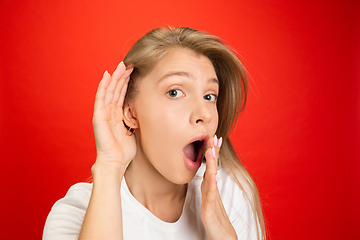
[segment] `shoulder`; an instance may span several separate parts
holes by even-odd
[[[77,239],[80,232],[84,217],[87,209],[91,194],[92,188],[92,184],[88,183],[78,183],[70,187],[64,198],[57,201],[53,206],[47,218],[44,229],[43,236],[43,240],[68,239]]]

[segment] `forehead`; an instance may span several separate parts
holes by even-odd
[[[153,69],[149,74],[158,79],[159,79],[171,73],[178,72],[187,74],[195,79],[201,78],[212,79],[217,79],[217,77],[213,66],[210,60],[205,56],[201,54],[198,54],[191,50],[187,49],[183,49],[179,48],[171,51],[164,55],[155,65]]]

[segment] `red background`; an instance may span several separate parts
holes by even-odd
[[[0,3],[1,34],[0,43],[0,113],[1,239],[40,239],[46,217],[55,201],[64,196],[69,187],[76,182],[85,181],[91,176],[90,168],[96,158],[91,121],[94,97],[98,82],[105,70],[113,71],[135,40],[154,27],[170,25],[194,27],[220,36],[236,49],[251,75],[251,87],[247,106],[237,125],[232,138],[239,153],[257,183],[264,205],[264,212],[270,239],[348,239],[358,237],[359,224],[360,156],[360,64],[360,14],[359,1],[277,1],[271,0],[213,1],[167,1],[163,0],[143,1],[33,1],[7,0]]]

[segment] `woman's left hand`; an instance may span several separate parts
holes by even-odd
[[[217,186],[216,176],[217,172],[217,164],[219,152],[221,145],[222,139],[220,140],[215,137],[209,139],[207,145],[208,149],[207,149],[205,154],[206,162],[206,169],[201,187],[202,198],[201,215],[202,219],[207,235],[210,240],[231,239],[237,239],[236,233],[228,217],[222,202]]]

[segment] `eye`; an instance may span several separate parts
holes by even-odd
[[[168,95],[172,98],[178,98],[184,96],[183,92],[182,91],[177,89],[175,89],[168,91],[167,94]]]
[[[213,94],[208,94],[203,97],[203,98],[208,101],[213,102],[215,102],[217,99],[217,95]]]

